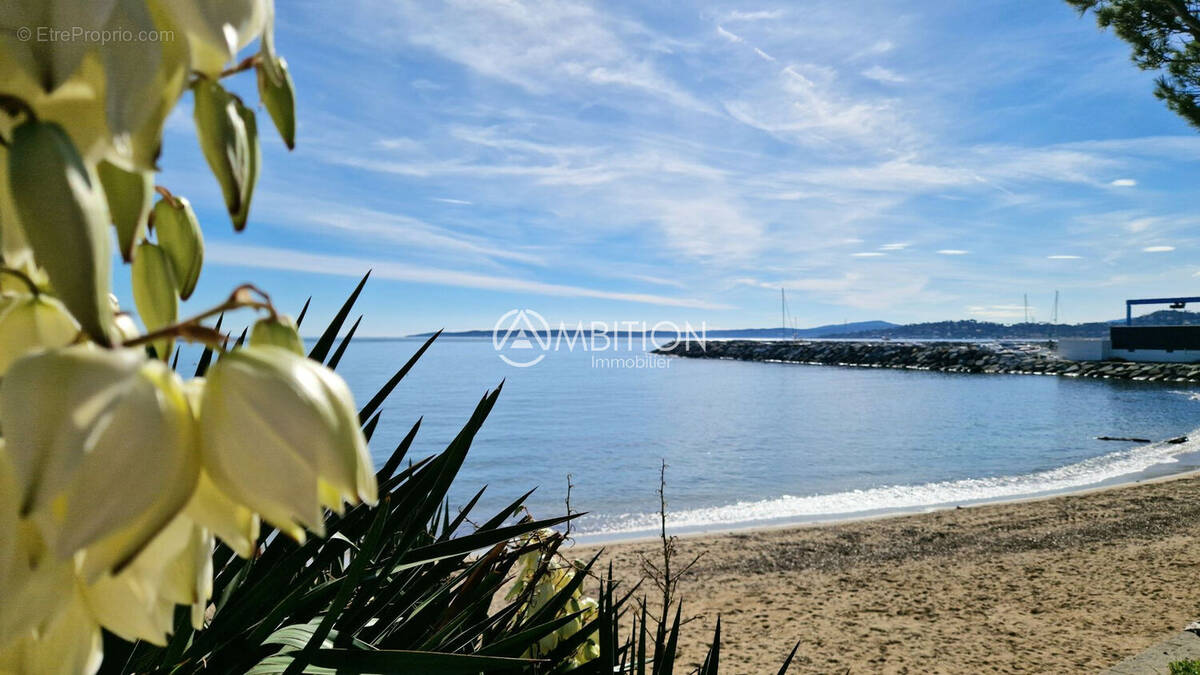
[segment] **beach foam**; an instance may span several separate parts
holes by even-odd
[[[1200,452],[1200,428],[1189,435],[1189,441],[1180,444],[1154,443],[1118,451],[1049,470],[1022,475],[976,478],[911,485],[886,486],[828,494],[801,496],[785,495],[777,498],[668,512],[668,527],[678,530],[718,529],[777,520],[821,520],[839,516],[852,517],[858,514],[899,510],[915,510],[1038,495],[1088,487],[1143,472],[1157,465],[1178,462],[1179,456]],[[581,533],[587,535],[620,535],[653,531],[659,527],[659,515],[655,513],[637,513],[583,520],[579,524]]]

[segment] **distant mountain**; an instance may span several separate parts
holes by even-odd
[[[1009,325],[971,320],[947,321],[911,324],[881,329],[869,329],[842,334],[838,337],[851,338],[928,339],[1047,339],[1061,337],[1108,337],[1110,327],[1114,324],[1123,324],[1125,320],[1119,319],[1106,322],[1093,322],[1077,324],[1021,323]],[[1200,325],[1200,313],[1174,310],[1162,310],[1134,318],[1133,325]]]
[[[780,338],[816,338],[839,337],[849,333],[853,333],[890,330],[901,326],[890,322],[875,320],[836,324],[832,324],[803,329],[773,328],[711,330],[707,331],[707,338],[757,338],[761,339]]]
[[[885,321],[862,321],[839,324],[832,324],[803,329],[777,328],[762,328],[709,330],[705,333],[707,338],[745,338],[750,339],[791,338],[795,337],[808,338],[834,337],[849,333],[893,329],[901,326]],[[492,338],[493,330],[470,330],[469,331],[443,332],[443,337],[475,338]],[[629,335],[640,336],[642,331],[620,331],[616,334],[623,337]],[[429,332],[407,336],[410,337],[429,337],[433,332]],[[560,332],[556,329],[551,329],[548,335],[555,336]],[[660,331],[657,335],[665,338],[669,333]],[[568,328],[567,335],[573,335],[575,330]],[[590,331],[584,330],[582,335],[590,335]],[[546,335],[545,331],[538,332]]]

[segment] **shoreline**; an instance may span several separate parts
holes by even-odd
[[[864,513],[864,515],[833,515],[828,518],[792,520],[779,523],[751,521],[744,525],[732,524],[711,529],[677,532],[668,531],[668,535],[680,539],[700,539],[804,528],[834,527],[845,524],[870,522],[930,514],[944,511],[973,509],[991,506],[1016,505],[1066,497],[1086,495],[1137,486],[1190,478],[1200,478],[1200,468],[1189,468],[1182,471],[1141,478],[1131,478],[1112,483],[1105,483],[1025,496],[978,501],[959,504],[951,503]],[[619,534],[579,534],[572,537],[581,548],[597,549],[625,545],[637,545],[660,541],[660,534],[643,534],[639,532],[625,538]]]
[[[1008,496],[960,500],[951,500],[910,506],[886,507],[839,513],[786,516],[737,522],[673,527],[668,522],[668,534],[680,538],[702,538],[741,533],[808,527],[825,527],[843,524],[926,514],[949,510],[970,509],[994,505],[1017,504],[1110,490],[1137,485],[1200,476],[1200,427],[1186,434],[1189,440],[1169,460],[1156,462],[1142,469],[1078,486],[1071,486]],[[624,533],[616,532],[581,533],[573,536],[580,546],[595,547],[640,543],[659,540],[656,526],[653,530],[641,529]],[[1164,447],[1166,440],[1127,449]]]
[[[911,514],[892,514],[826,523],[779,526],[677,537],[680,560],[705,552],[694,573],[680,588],[686,612],[704,617],[690,624],[681,656],[689,664],[701,657],[716,614],[721,614],[724,635],[722,655],[737,673],[776,669],[796,639],[802,640],[794,672],[857,672],[863,668],[896,672],[968,672],[976,669],[1091,672],[1112,665],[1181,629],[1200,614],[1199,558],[1192,553],[1200,530],[1200,471],[1191,471],[1056,494]],[[658,539],[575,546],[567,554],[579,558],[603,548],[619,579],[633,581],[639,577],[639,555],[655,555]]]

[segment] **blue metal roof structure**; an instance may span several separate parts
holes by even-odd
[[[1200,297],[1174,297],[1172,298],[1130,299],[1126,299],[1126,325],[1132,325],[1132,305],[1170,305],[1172,309],[1183,309],[1189,303],[1200,303]]]

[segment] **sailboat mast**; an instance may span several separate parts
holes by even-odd
[[[780,338],[784,340],[786,333],[787,322],[786,317],[786,306],[785,289],[781,287],[781,333]]]

